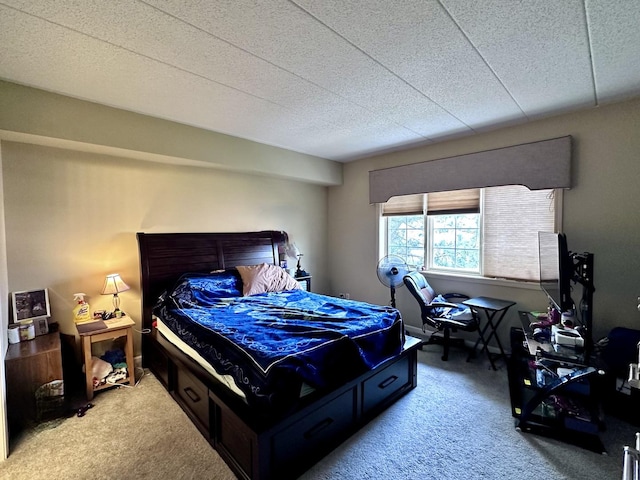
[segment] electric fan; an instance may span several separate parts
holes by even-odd
[[[396,287],[401,287],[404,285],[403,278],[409,272],[409,268],[402,258],[394,255],[388,255],[379,260],[377,267],[377,276],[382,284],[390,288],[391,296],[391,306],[395,308],[395,293]]]

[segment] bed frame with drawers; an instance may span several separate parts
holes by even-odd
[[[153,372],[205,437],[239,478],[259,480],[297,477],[378,414],[417,385],[417,351],[421,341],[408,336],[401,354],[332,391],[305,397],[293,411],[275,417],[253,410],[243,401],[229,391],[199,365],[168,341],[153,328],[152,310],[159,295],[186,272],[203,272],[261,263],[279,264],[280,255],[287,235],[279,230],[241,233],[138,233],[141,273],[143,328],[151,330],[142,337],[143,365]]]

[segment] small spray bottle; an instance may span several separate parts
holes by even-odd
[[[89,304],[85,302],[84,298],[86,294],[84,293],[74,293],[74,300],[77,304],[73,311],[74,316],[74,320],[75,324],[87,322],[92,320],[90,313],[90,308]]]

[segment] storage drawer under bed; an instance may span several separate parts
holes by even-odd
[[[404,387],[408,385],[410,381],[409,376],[409,360],[408,356],[404,356],[367,380],[363,384],[362,410],[363,415],[367,415],[378,407],[384,406],[386,401],[395,393]]]
[[[195,417],[196,424],[200,430],[208,434],[209,432],[209,399],[208,390],[206,386],[185,368],[176,364],[174,394],[182,405],[192,417]]]
[[[345,438],[354,430],[356,423],[356,415],[354,401],[354,390],[350,389],[326,404],[321,408],[301,419],[282,431],[274,435],[272,442],[273,461],[274,465],[286,466],[291,462],[299,461],[308,456],[317,456],[334,447],[336,440],[341,437]],[[283,474],[286,472],[271,472],[275,474]]]

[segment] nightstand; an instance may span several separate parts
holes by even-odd
[[[128,383],[132,386],[135,385],[135,372],[133,352],[133,325],[136,323],[128,317],[118,319],[108,320],[103,322],[106,327],[81,333],[85,366],[86,394],[88,400],[92,399],[95,392],[121,384]],[[127,366],[127,377],[114,383],[106,383],[94,387],[92,373],[92,344],[107,340],[114,340],[121,337],[126,337],[124,346]]]
[[[63,380],[61,345],[59,333],[55,332],[35,337],[35,339],[9,345],[5,359],[7,394],[7,407],[8,417],[11,433],[13,434],[27,423],[38,419],[37,405],[35,393],[41,385],[57,380]]]
[[[311,291],[311,280],[312,276],[311,275],[307,275],[305,276],[298,276],[294,277],[296,281],[300,284],[301,288],[306,291]]]

